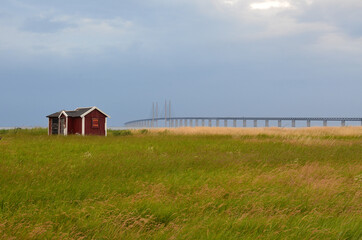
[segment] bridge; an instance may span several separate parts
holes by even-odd
[[[258,127],[258,122],[263,122],[265,127],[269,127],[271,121],[277,122],[277,127],[283,127],[282,123],[286,121],[290,123],[292,127],[296,127],[296,121],[302,121],[306,122],[306,127],[311,127],[311,122],[322,122],[324,126],[328,126],[328,122],[340,122],[341,126],[346,126],[346,122],[359,122],[362,127],[362,118],[355,118],[333,117],[166,117],[164,118],[154,118],[142,119],[126,122],[124,126],[131,128],[148,128],[167,127],[171,128],[184,127],[228,127],[229,125],[233,127],[239,127],[237,126],[247,127],[247,122],[252,122],[254,127]],[[222,125],[219,123],[222,122]]]

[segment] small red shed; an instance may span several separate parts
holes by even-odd
[[[108,115],[96,107],[88,107],[86,108],[78,108],[73,111],[66,111],[64,110],[48,115],[49,122],[48,135],[66,135],[71,134],[92,135],[96,135],[107,136],[107,119]]]

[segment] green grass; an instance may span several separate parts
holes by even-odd
[[[168,132],[153,133],[148,131],[109,133],[109,137],[86,136],[47,136],[47,131],[43,129],[29,130],[13,130],[1,131],[0,150],[0,239],[197,239],[362,239],[362,196],[361,192],[362,178],[362,136],[282,136],[266,134],[237,136],[225,135],[175,135]]]

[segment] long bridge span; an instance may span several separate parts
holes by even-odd
[[[307,127],[311,127],[311,122],[319,122],[323,123],[323,126],[328,126],[328,122],[340,122],[340,126],[346,126],[346,122],[353,122],[362,125],[362,118],[355,118],[333,117],[172,117],[168,118],[154,118],[142,119],[130,121],[125,123],[125,127],[134,128],[148,128],[167,127],[171,128],[184,127],[241,127],[247,127],[251,122],[253,127],[258,127],[258,123],[264,123],[264,127],[269,127],[271,122],[277,122],[277,127],[283,127],[283,123],[287,122],[291,123],[291,127],[296,127],[296,122],[305,122]]]

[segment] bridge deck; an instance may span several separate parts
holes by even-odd
[[[334,121],[340,121],[342,126],[345,126],[345,122],[361,122],[362,126],[362,118],[340,117],[173,117],[171,118],[152,118],[142,119],[126,122],[124,126],[137,127],[155,127],[155,123],[157,125],[159,121],[164,121],[166,126],[168,121],[169,127],[188,126],[186,125],[192,126],[194,120],[197,127],[198,125],[198,121],[201,120],[204,127],[205,120],[209,121],[208,126],[212,126],[211,121],[216,121],[216,126],[219,127],[219,121],[222,120],[224,121],[224,126],[226,126],[228,121],[233,121],[233,126],[236,127],[236,121],[243,121],[243,126],[246,127],[246,121],[254,121],[254,127],[258,126],[257,125],[257,121],[265,121],[267,127],[269,125],[269,121],[278,121],[278,126],[281,127],[281,121],[292,121],[292,126],[295,127],[295,121],[307,121],[307,126],[310,127],[311,121],[322,121],[324,126],[327,126],[327,122]]]

